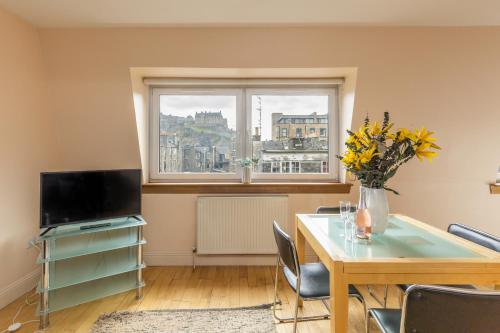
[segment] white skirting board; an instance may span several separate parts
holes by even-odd
[[[276,264],[276,255],[195,255],[195,262],[196,266],[272,266]],[[191,266],[193,263],[193,257],[191,253],[187,252],[180,252],[176,253],[170,252],[154,251],[156,252],[145,252],[144,259],[148,266]],[[317,256],[313,254],[306,254],[306,262],[317,262]]]
[[[0,290],[0,309],[4,307],[34,288],[39,280],[41,273],[39,269],[36,269],[1,289]]]

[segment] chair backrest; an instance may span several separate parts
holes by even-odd
[[[316,214],[340,214],[340,207],[336,206],[321,206],[316,209]],[[356,212],[356,206],[351,206],[350,211],[352,212]]]
[[[273,229],[279,255],[283,264],[286,265],[289,270],[297,276],[299,276],[300,272],[300,268],[298,264],[298,258],[294,242],[291,240],[290,236],[283,231],[275,220],[273,223]]]
[[[500,252],[500,238],[494,236],[487,233],[462,224],[450,224],[448,228],[448,232],[455,235],[498,252]]]
[[[403,306],[400,332],[415,332],[438,333],[444,332],[465,333],[473,332],[490,333],[498,333],[500,328],[500,292],[491,291],[469,290],[439,286],[433,286],[413,285],[406,291]]]

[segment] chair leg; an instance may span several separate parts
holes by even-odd
[[[305,321],[320,320],[331,319],[329,314],[313,316],[305,317],[298,317],[298,308],[299,304],[298,299],[299,301],[300,297],[297,292],[297,299],[295,309],[295,316],[287,318],[281,318],[277,316],[276,312],[276,308],[277,304],[282,304],[278,297],[278,289],[279,269],[280,265],[279,264],[279,256],[277,262],[275,276],[274,301],[273,299],[273,317],[281,323],[289,323],[294,322],[295,327],[297,322]]]
[[[281,305],[281,301],[278,301],[278,283],[279,275],[280,259],[278,255],[277,260],[275,276],[275,286],[274,291],[273,310],[273,314],[274,318],[280,321],[282,320],[276,315],[276,306],[279,302]]]
[[[366,333],[370,333],[370,321],[371,313],[369,311],[366,314],[366,318],[365,327],[366,329],[365,328]]]
[[[385,285],[384,292],[383,300],[380,300],[376,294],[374,292],[371,286],[372,285],[367,285],[367,288],[369,293],[377,302],[378,303],[385,308],[386,308],[387,302],[388,289],[388,285]]]
[[[298,312],[300,297],[299,293],[300,287],[300,279],[297,279],[297,287],[296,298],[294,316],[294,320],[293,333],[296,333],[297,327]]]
[[[384,288],[384,302],[383,307],[386,308],[387,306],[388,294],[388,290],[389,286],[387,283]]]
[[[367,319],[367,308],[365,300],[361,297],[354,295],[353,295],[349,297],[353,297],[356,298],[363,306],[364,316],[365,322]]]

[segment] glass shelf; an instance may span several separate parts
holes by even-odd
[[[52,312],[56,311],[113,295],[146,286],[144,282],[138,284],[136,280],[136,272],[128,272],[123,274],[113,276],[102,279],[71,286],[55,290],[49,291],[49,308],[47,312]],[[36,311],[41,314],[39,309]]]
[[[140,265],[136,265],[124,268],[123,270],[105,274],[93,276],[87,279],[82,279],[78,281],[75,280],[70,282],[57,284],[54,286],[50,286],[48,290],[51,291],[69,287],[83,283],[91,282],[92,281],[110,277],[121,274],[135,271],[146,268],[145,263]],[[41,287],[39,282],[37,288],[37,293],[40,293],[44,291]]]
[[[62,251],[59,247],[52,250],[52,254],[49,258],[45,260],[40,256],[38,257],[37,262],[39,264],[56,261],[68,259],[102,252],[111,251],[123,248],[134,247],[146,244],[146,240],[143,239],[141,242],[134,241],[127,243],[114,242],[110,242],[103,244],[94,245],[82,248],[82,247],[72,250]]]
[[[143,281],[139,281],[141,275],[138,271],[146,267],[142,260],[142,245],[147,244],[143,236],[142,227],[148,223],[141,218],[124,217],[124,218],[102,220],[90,223],[66,225],[50,230],[44,235],[39,237],[38,242],[44,244],[44,258],[40,255],[36,262],[45,266],[45,275],[37,288],[37,292],[48,297],[39,312],[42,322],[46,324],[48,319],[47,315],[52,312],[112,295],[144,287]],[[101,226],[88,229],[79,229],[83,226]],[[143,291],[138,289],[139,295]]]
[[[129,217],[125,218],[102,220],[95,222],[88,223],[82,224],[75,224],[60,226],[47,232],[45,235],[39,237],[38,242],[46,240],[52,240],[66,237],[79,236],[87,234],[98,233],[113,230],[125,228],[131,228],[145,225],[147,224],[142,218],[138,216],[139,220]],[[83,225],[88,226],[106,224],[111,222],[111,225],[87,229],[82,230],[79,228]]]
[[[48,290],[54,290],[107,277],[144,268],[144,264],[137,265],[137,248],[124,248],[112,251],[103,252],[75,258],[71,260],[67,260],[51,262],[49,266],[49,286]],[[44,291],[40,287],[39,292]]]

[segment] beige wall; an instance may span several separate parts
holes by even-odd
[[[57,114],[58,132],[65,168],[77,169],[141,167],[134,113],[129,67],[358,67],[354,124],[360,124],[366,111],[376,118],[389,109],[398,125],[413,127],[425,125],[435,131],[444,150],[432,164],[411,161],[390,184],[403,194],[399,197],[389,194],[392,211],[407,214],[442,228],[451,222],[460,221],[500,235],[500,196],[490,196],[487,185],[500,163],[500,132],[498,127],[500,112],[500,28],[421,28],[318,27],[314,28],[199,28],[50,29],[40,31],[47,69],[51,105]],[[144,215],[150,223],[145,232],[149,242],[146,251],[156,263],[179,262],[188,263],[190,250],[194,243],[195,195],[144,195]],[[310,211],[320,204],[336,204],[341,195],[291,195],[290,218],[297,212]]]
[[[19,294],[32,288],[37,277],[35,261],[36,253],[35,249],[27,249],[28,241],[38,233],[39,199],[39,172],[48,169],[56,163],[55,146],[53,122],[46,104],[44,72],[39,35],[34,28],[0,9],[0,153],[1,158],[0,169],[0,261],[1,265],[0,284],[0,308],[19,296]]]

